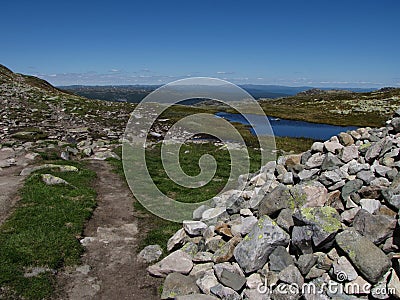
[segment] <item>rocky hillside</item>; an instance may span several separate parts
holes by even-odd
[[[313,89],[285,98],[265,100],[259,101],[267,115],[282,118],[293,119],[312,122],[346,126],[350,125],[364,127],[368,126],[379,127],[383,126],[385,121],[390,118],[394,110],[400,106],[400,88],[385,88],[371,92],[360,93],[342,90],[331,90],[327,91],[318,89]]]
[[[399,239],[400,177],[400,109],[386,126],[377,129],[363,128],[335,136],[325,142],[315,142],[310,150],[298,155],[284,156],[267,164],[257,173],[239,178],[238,188],[213,198],[210,206],[203,205],[193,212],[193,220],[184,221],[183,226],[168,242],[169,255],[147,269],[153,276],[166,277],[161,298],[192,299],[395,299],[400,298]]]
[[[132,105],[124,103],[116,103],[94,100],[90,100],[61,91],[45,81],[38,78],[14,73],[0,64],[0,139],[5,142],[12,139],[35,140],[46,137],[57,140],[72,142],[96,138],[104,138],[108,140],[118,139],[122,134],[130,113],[133,109]]]

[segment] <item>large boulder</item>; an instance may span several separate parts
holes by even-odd
[[[242,269],[247,273],[255,271],[263,267],[263,266],[267,261],[269,256],[277,246],[283,246],[285,247],[289,244],[290,236],[269,217],[265,215],[259,218],[258,224],[255,224],[250,232],[237,246],[234,251],[234,257]]]
[[[336,242],[339,248],[346,253],[347,256],[352,263],[366,279],[372,283],[377,283],[382,276],[387,272],[391,265],[390,261],[383,251],[379,249],[376,245],[367,238],[362,236],[355,229],[347,229],[336,235]]]

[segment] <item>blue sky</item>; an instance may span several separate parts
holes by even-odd
[[[309,1],[226,1],[222,0],[182,1],[53,1],[16,1],[2,2],[0,24],[1,28],[0,63],[17,72],[37,75],[57,85],[84,84],[151,84],[164,83],[190,76],[206,76],[222,78],[236,83],[273,84],[296,86],[363,87],[400,86],[400,24],[399,20],[400,1],[394,0],[371,1],[367,0]]]

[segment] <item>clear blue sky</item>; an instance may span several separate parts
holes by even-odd
[[[162,83],[189,76],[207,76],[223,78],[238,83],[354,87],[400,86],[400,1],[392,0],[284,1],[226,1],[222,0],[180,1],[74,1],[41,0],[33,1],[17,0],[2,2],[0,23],[1,29],[0,62],[17,72],[37,75],[57,85],[82,84],[119,84]]]

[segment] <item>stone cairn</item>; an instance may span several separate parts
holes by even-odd
[[[286,155],[266,164],[255,174],[241,176],[238,181],[238,189],[229,191],[212,199],[210,206],[202,205],[193,212],[193,220],[183,221],[183,228],[177,231],[168,242],[167,247],[170,254],[147,269],[152,276],[165,277],[162,299],[357,299],[400,299],[400,253],[399,248],[400,242],[398,213],[400,206],[400,109],[383,128],[362,128],[335,136],[324,142],[315,142],[310,150],[298,155]]]

